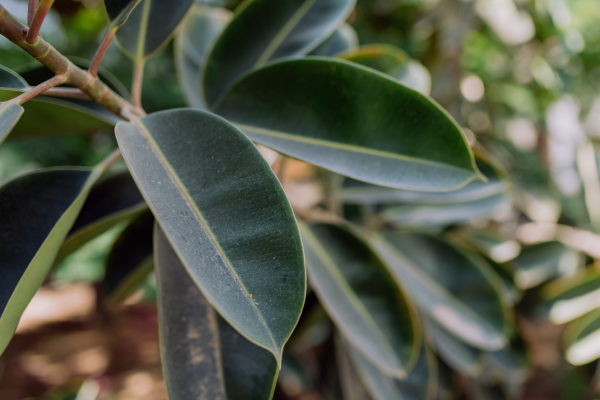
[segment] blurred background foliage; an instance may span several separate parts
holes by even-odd
[[[347,22],[357,31],[360,44],[388,44],[400,48],[430,71],[432,97],[450,112],[463,128],[471,145],[480,153],[491,154],[497,161],[497,171],[512,184],[506,199],[478,214],[472,204],[450,210],[431,208],[421,210],[429,219],[415,219],[419,209],[398,207],[389,210],[346,202],[344,210],[347,219],[378,213],[390,224],[413,225],[431,232],[444,232],[453,243],[485,254],[507,286],[516,310],[517,337],[513,347],[524,357],[514,371],[527,370],[514,379],[497,379],[494,370],[480,376],[452,372],[448,357],[440,363],[439,399],[589,399],[600,395],[597,387],[600,375],[595,361],[600,354],[600,317],[596,309],[600,304],[600,158],[600,1],[594,0],[361,0]],[[106,254],[125,227],[119,224],[59,263],[24,315],[17,335],[0,361],[0,399],[92,399],[100,393],[109,393],[112,399],[166,399],[159,363],[154,277],[144,278],[138,291],[117,307],[101,307],[96,290],[105,275]],[[276,399],[337,399],[343,390],[337,381],[330,322],[311,294],[300,324],[289,345],[295,354],[283,365]],[[0,183],[31,169],[62,165],[94,165],[117,146],[111,130],[85,136],[75,135],[6,142],[0,148]],[[41,31],[44,37],[65,55],[91,59],[107,25],[102,0],[57,0]],[[187,105],[178,81],[172,43],[147,63],[144,79],[143,105],[148,112]],[[304,163],[289,160],[285,167],[286,190],[293,204],[315,204],[322,200],[311,184],[316,172]],[[132,65],[113,42],[101,64],[126,87],[131,85]],[[0,37],[0,63],[20,73],[32,68],[30,56]],[[2,4],[22,21],[26,17],[27,1],[2,0]],[[211,4],[234,9],[239,0],[206,1]]]

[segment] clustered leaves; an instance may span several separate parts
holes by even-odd
[[[498,383],[492,369],[500,370],[505,387],[514,387],[527,363],[520,349],[512,308],[521,291],[556,276],[548,266],[572,253],[562,243],[550,242],[506,257],[493,251],[505,242],[491,235],[466,230],[444,231],[445,227],[488,217],[508,202],[509,182],[494,158],[479,148],[475,155],[458,123],[428,95],[431,83],[426,69],[391,45],[358,46],[357,35],[345,21],[355,6],[353,0],[247,0],[234,12],[186,0],[104,1],[120,49],[137,65],[133,83],[140,82],[144,63],[162,50],[176,31],[175,56],[181,86],[190,107],[147,114],[125,100],[117,115],[100,107],[94,95],[56,98],[50,90],[31,100],[21,97],[42,84],[34,76],[49,70],[25,71],[20,75],[0,65],[0,141],[45,134],[90,133],[112,126],[127,169],[102,178],[120,153],[91,168],[52,168],[21,175],[0,187],[0,258],[3,268],[0,283],[0,352],[6,348],[24,310],[53,266],[82,246],[120,224],[125,226],[107,256],[104,290],[112,302],[122,301],[154,271],[156,275],[163,368],[170,399],[272,399],[280,371],[286,373],[294,350],[307,330],[332,320],[342,389],[348,398],[362,392],[377,400],[440,397],[450,369],[471,379],[477,387]],[[276,150],[281,160],[294,159],[313,165],[327,181],[328,200],[311,209],[292,208],[280,179],[255,145]],[[577,285],[552,291],[550,315],[561,322],[577,318],[599,305],[572,312],[571,304],[597,292],[597,275]],[[600,316],[593,314],[571,329],[569,359],[576,363],[591,359],[579,348],[600,330]],[[308,289],[319,300],[304,309]],[[100,71],[100,82],[108,88],[111,79]],[[110,93],[127,98],[115,85]]]

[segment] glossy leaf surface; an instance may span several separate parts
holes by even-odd
[[[93,183],[103,171],[99,167],[95,170],[80,168],[51,168],[19,176],[0,187],[0,230],[3,234],[3,239],[0,243],[0,261],[3,273],[0,282],[0,307],[2,311],[0,319],[0,353],[3,352],[13,335],[22,313],[43,282],[50,269],[61,244],[75,220]]]
[[[127,19],[140,0],[104,0],[104,2],[108,16],[111,22],[111,26],[117,27],[123,24]]]
[[[393,207],[388,208],[380,214],[382,219],[394,225],[403,226],[444,226],[489,218],[499,209],[507,203],[507,199],[503,194],[498,195],[470,202],[458,203],[442,205],[426,205],[412,204]]]
[[[418,362],[405,379],[401,380],[389,378],[383,374],[361,355],[359,352],[352,348],[348,349],[352,360],[359,375],[374,400],[394,400],[398,399],[407,400],[434,400],[437,392],[437,362],[435,357],[425,345],[422,344]]]
[[[448,190],[459,187],[478,178],[478,172],[461,130],[445,112],[429,99],[374,71],[347,62],[315,58],[273,63],[246,76],[233,86],[216,108],[217,112],[234,123],[254,141],[291,156],[356,179],[385,186],[417,190]],[[331,104],[344,105],[332,108]]]
[[[116,130],[117,138],[125,159],[150,208],[189,272],[204,294],[224,318],[250,340],[270,350],[280,360],[282,348],[297,322],[303,305],[306,287],[305,271],[300,238],[293,214],[281,186],[267,163],[252,143],[238,130],[226,121],[210,113],[191,109],[178,109],[152,114],[133,123],[119,123]]]
[[[421,342],[418,318],[415,311],[378,257],[355,235],[341,226],[320,223],[311,225],[301,225],[301,230],[310,282],[329,315],[346,338],[368,359],[388,375],[400,378],[405,376],[416,360]]]
[[[531,246],[522,250],[521,254],[511,262],[515,267],[514,273],[515,281],[518,287],[522,289],[528,289],[539,285],[553,278],[573,272],[582,265],[579,253],[569,248],[562,243],[553,241],[541,243]]]
[[[67,134],[74,133],[93,133],[103,129],[111,129],[120,119],[98,105],[89,101],[73,99],[61,99],[44,96],[39,96],[23,104],[25,117],[20,119],[13,129],[10,138],[24,138]],[[0,66],[0,101],[6,101],[15,97],[29,89],[27,83],[16,73]]]
[[[21,117],[24,112],[24,108],[15,101],[8,101],[0,104],[0,144],[9,135],[15,126],[19,121]]]
[[[425,318],[427,328],[433,339],[438,356],[454,370],[465,376],[472,377],[476,377],[483,371],[483,358],[485,353],[464,343],[429,318]]]
[[[193,4],[193,0],[171,0],[167,1],[153,0],[141,0],[131,13],[125,23],[121,26],[117,32],[116,37],[124,53],[133,59],[140,61],[151,57],[159,51],[168,41],[178,26]]]
[[[600,308],[590,313],[584,317],[570,324],[564,334],[564,341],[567,361],[574,365],[584,365],[600,357]]]
[[[573,320],[584,315],[593,310],[600,307],[600,274],[595,270],[582,271],[574,276],[564,278],[550,283],[543,288],[543,296],[547,301],[548,316],[551,322],[558,324],[562,324]]]
[[[93,186],[82,209],[61,248],[57,257],[58,262],[78,249],[86,243],[107,231],[119,223],[133,219],[147,208],[143,198],[129,172],[121,172],[102,180]]]
[[[234,15],[227,9],[196,4],[185,21],[175,40],[175,59],[179,81],[189,106],[201,109],[208,109],[203,94],[202,82],[199,77],[208,51],[226,25]]]
[[[474,347],[492,351],[502,348],[507,342],[506,335],[509,329],[508,312],[502,298],[502,281],[485,262],[474,255],[461,252],[444,241],[426,235],[405,233],[394,233],[384,236],[372,235],[370,241],[373,247],[395,275],[397,279],[405,285],[420,309],[452,334]]]
[[[334,33],[316,48],[311,51],[310,55],[317,56],[323,56],[327,57],[350,49],[354,47],[358,46],[358,35],[352,26],[346,23],[345,23],[340,27]]]
[[[236,10],[235,17],[219,37],[209,55],[204,72],[203,81],[205,100],[213,108],[231,85],[239,78],[249,71],[270,61],[285,57],[305,55],[315,48],[338,28],[354,7],[355,0],[248,0]]]
[[[187,400],[191,399],[206,400],[268,400],[272,397],[278,372],[277,361],[270,352],[253,344],[244,338],[217,314],[191,278],[162,232],[158,228],[155,234],[155,242],[160,323],[160,334],[164,374],[170,400]]]
[[[352,49],[336,56],[355,63],[369,67],[389,75],[408,87],[424,94],[429,94],[431,87],[431,77],[428,70],[421,64],[413,60],[402,50],[394,46],[381,44],[383,45],[367,45]]]

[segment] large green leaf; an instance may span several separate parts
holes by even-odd
[[[563,340],[566,353],[566,358],[572,365],[584,365],[600,357],[600,308],[583,317],[570,324],[564,334]]]
[[[120,119],[97,104],[86,100],[53,98],[46,96],[39,96],[23,104],[25,118],[20,119],[13,129],[10,138],[21,138],[47,136],[75,133],[94,133],[103,129],[111,129]],[[0,101],[6,101],[21,94],[30,88],[20,76],[0,65]]]
[[[422,344],[418,362],[405,379],[401,380],[389,378],[383,374],[368,361],[357,351],[353,347],[348,349],[352,360],[359,375],[372,397],[376,400],[435,400],[437,392],[437,360],[430,350]]]
[[[14,100],[12,101],[8,101],[0,104],[0,143],[9,135],[15,126],[19,121],[21,117],[24,112],[24,108],[20,105]]]
[[[560,242],[552,241],[537,244],[523,249],[519,256],[511,262],[515,269],[513,272],[517,286],[522,289],[528,289],[539,285],[553,278],[575,272],[582,264],[583,259],[579,253]]]
[[[374,69],[382,72],[396,79],[400,82],[408,87],[425,94],[429,94],[431,87],[431,77],[428,70],[420,63],[411,59],[404,51],[391,45],[380,44],[378,45],[365,45],[337,55],[336,56]]]
[[[196,4],[193,8],[175,39],[175,61],[179,82],[189,106],[201,109],[208,109],[203,96],[203,91],[200,75],[205,58],[210,48],[220,33],[231,19],[233,14],[228,9],[207,6],[202,4]]]
[[[125,54],[135,60],[140,61],[151,57],[159,51],[168,41],[192,5],[194,0],[141,0],[129,15],[128,19],[118,30],[116,36],[117,40]]]
[[[429,318],[425,318],[427,328],[434,342],[436,351],[439,357],[454,370],[463,375],[469,377],[477,377],[483,371],[483,362],[484,354],[483,352],[464,343]]]
[[[334,33],[316,48],[311,51],[310,55],[317,56],[323,56],[327,57],[350,49],[354,47],[358,46],[358,37],[356,32],[352,26],[346,23],[345,23],[340,27]]]
[[[320,223],[311,225],[300,225],[311,286],[331,318],[346,338],[371,362],[387,374],[398,378],[405,377],[416,361],[421,343],[420,327],[416,312],[383,264],[367,245],[348,229],[337,225]]]
[[[377,72],[346,61],[315,58],[307,58],[273,63],[245,76],[230,89],[216,108],[217,113],[232,121],[254,141],[296,158],[309,162],[353,178],[381,185],[416,190],[443,191],[460,187],[479,177],[472,153],[459,126],[435,103],[424,96]]]
[[[127,19],[140,0],[104,0],[104,2],[109,19],[111,22],[111,27],[117,27],[122,25]]]
[[[285,57],[304,55],[314,49],[338,28],[354,7],[355,0],[247,0],[237,10],[234,18],[217,40],[208,57],[203,76],[204,95],[209,106],[214,107],[231,85],[239,78],[249,71],[270,61]]]
[[[303,306],[306,287],[306,280],[301,241],[291,208],[277,179],[267,163],[252,143],[238,130],[220,117],[200,110],[180,109],[155,113],[131,123],[119,123],[115,131],[125,159],[150,208],[189,272],[204,294],[224,318],[250,340],[271,351],[280,362],[282,349],[297,322]]]
[[[61,248],[56,261],[60,261],[78,249],[86,243],[102,234],[118,224],[130,220],[148,209],[142,196],[129,172],[125,171],[106,178],[94,185],[81,211]]]
[[[170,400],[188,400],[192,399],[205,400],[221,399],[238,400],[268,400],[272,397],[278,372],[277,361],[270,352],[253,344],[240,335],[222,318],[217,314],[191,278],[162,232],[158,227],[155,234],[155,261],[157,269],[158,297],[160,324],[160,334],[164,374]]]
[[[418,306],[431,318],[451,333],[473,347],[494,352],[507,344],[507,334],[510,330],[509,313],[502,294],[502,281],[485,261],[473,254],[458,250],[444,241],[426,235],[397,232],[385,235],[372,234],[370,242],[400,282],[407,287]]]
[[[38,171],[20,176],[0,187],[0,229],[3,238],[0,242],[0,262],[2,266],[2,280],[0,280],[0,307],[2,311],[0,319],[0,353],[4,351],[14,333],[22,313],[43,282],[50,269],[61,244],[75,220],[93,184],[104,170],[102,165],[95,169],[77,168],[52,168]]]
[[[584,315],[589,312],[600,307],[600,273],[594,269],[582,271],[574,276],[566,277],[550,283],[543,288],[542,294],[543,298],[547,300],[546,308],[550,321],[556,324],[562,324],[573,320]]]

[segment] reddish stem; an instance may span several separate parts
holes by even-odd
[[[39,0],[29,0],[28,7],[28,12],[27,25],[30,26],[37,11],[39,4]]]
[[[88,70],[88,73],[95,77],[97,76],[100,63],[118,28],[110,28],[106,33],[99,47],[96,52],[94,57]]]
[[[37,43],[40,30],[44,20],[54,1],[55,0],[41,0],[41,3],[37,9],[27,32],[26,39],[27,43],[32,44]]]
[[[61,84],[65,83],[67,80],[67,76],[63,74],[59,74],[46,81],[27,91],[16,98],[18,104],[21,105],[27,101],[52,88]]]
[[[141,97],[142,89],[143,78],[144,68],[145,63],[142,59],[141,61],[136,61],[134,65],[133,77],[132,88],[132,95],[133,105],[139,109],[142,109]]]
[[[74,98],[84,100],[92,101],[93,99],[87,94],[81,90],[76,88],[52,88],[43,93],[43,94],[47,96],[57,97]]]

